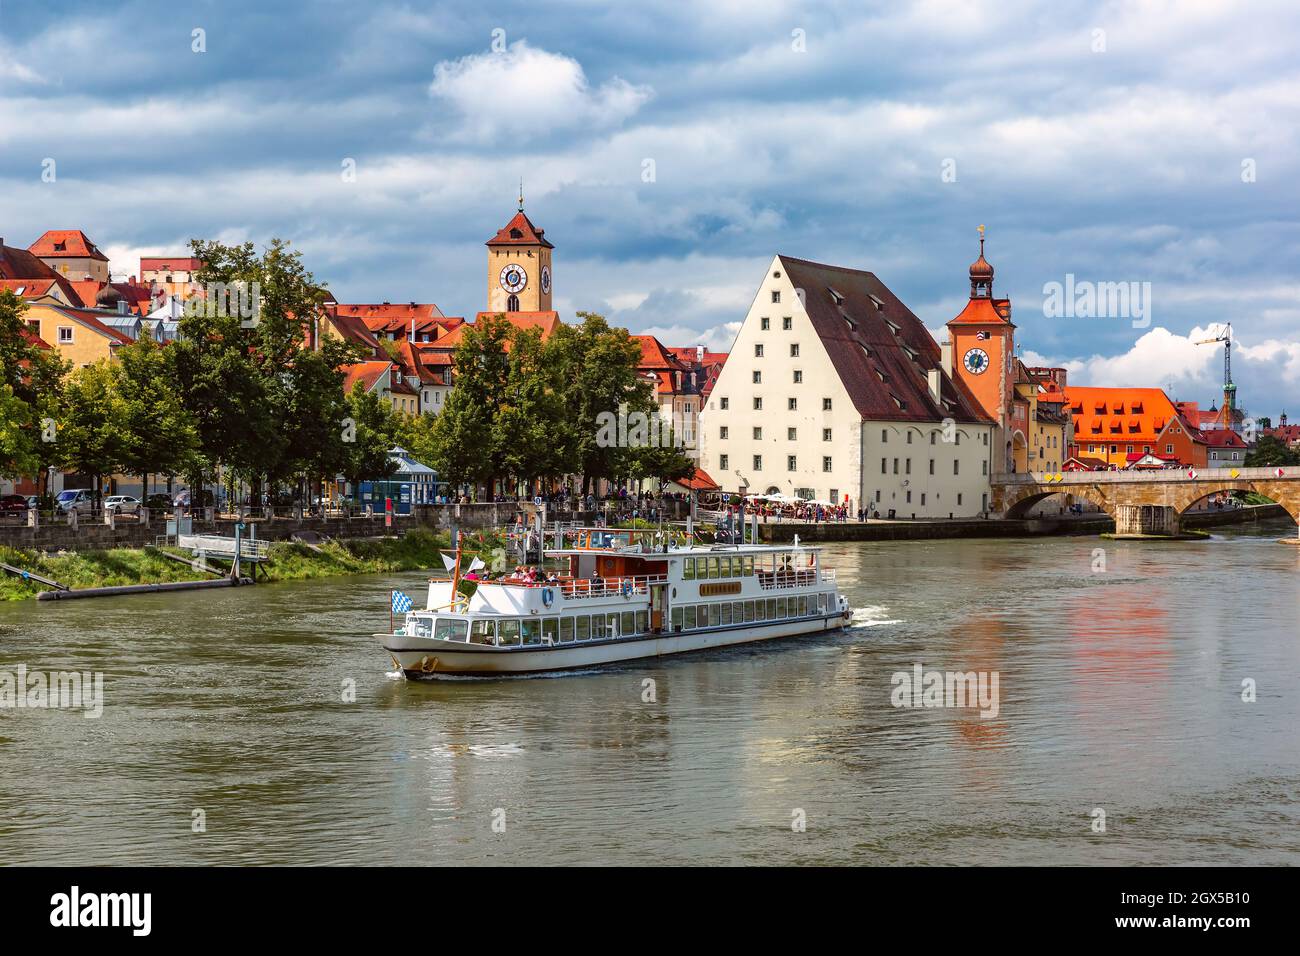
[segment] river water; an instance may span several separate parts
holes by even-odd
[[[102,671],[105,707],[99,720],[75,710],[0,709],[0,845],[5,863],[108,864],[770,863],[973,864],[1300,863],[1300,549],[1275,543],[1295,527],[1281,524],[1191,544],[1110,543],[1094,537],[843,544],[825,550],[855,611],[855,625],[842,633],[557,677],[410,683],[389,676],[393,664],[368,634],[386,626],[389,587],[420,594],[420,574],[338,579],[186,594],[0,605],[0,669]],[[967,708],[900,708],[891,704],[893,674],[928,669],[998,673],[1000,698],[996,717]],[[1245,680],[1255,681],[1255,701],[1242,701]]]

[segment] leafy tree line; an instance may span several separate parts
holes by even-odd
[[[254,498],[292,488],[305,500],[312,486],[340,474],[355,483],[392,474],[388,450],[400,443],[454,485],[487,485],[490,495],[501,489],[556,487],[565,476],[579,475],[584,494],[598,478],[612,481],[677,478],[691,473],[692,464],[667,434],[657,445],[599,441],[599,418],[623,407],[630,413],[658,414],[651,387],[637,372],[640,349],[624,330],[611,328],[601,316],[580,312],[581,325],[560,327],[545,343],[536,329],[519,329],[498,315],[469,326],[455,357],[455,385],[439,417],[395,414],[389,401],[358,386],[345,396],[343,366],[368,358],[361,347],[320,331],[324,292],[287,243],[275,239],[259,256],[252,243],[233,245],[195,240],[192,254],[206,265],[194,276],[211,294],[187,304],[176,340],[160,346],[150,334],[116,349],[115,358],[74,370],[52,350],[35,347],[22,319],[27,304],[8,291],[0,295],[0,475],[45,475],[51,465],[92,478],[97,492],[112,473],[139,475],[145,484],[179,477],[196,490],[221,478],[233,492],[236,482],[248,485]],[[240,291],[228,301],[211,293],[214,288]]]
[[[581,325],[560,325],[545,342],[536,328],[518,328],[501,316],[488,316],[466,330],[454,356],[455,386],[439,416],[414,423],[406,437],[407,447],[453,485],[484,484],[490,497],[500,490],[556,488],[566,476],[578,476],[583,495],[600,479],[614,482],[676,479],[691,474],[694,466],[666,428],[657,442],[601,441],[601,416],[638,414],[657,419],[658,409],[651,385],[638,372],[640,349],[624,330],[613,328],[600,315],[580,312]]]
[[[235,246],[195,240],[192,251],[207,264],[195,277],[200,284],[258,291],[251,316],[212,299],[185,310],[177,340],[162,346],[147,334],[115,351],[116,356],[73,371],[54,351],[38,348],[24,332],[26,303],[9,292],[0,294],[0,423],[0,475],[43,475],[50,465],[90,477],[101,494],[105,477],[116,472],[142,476],[148,489],[151,477],[182,477],[193,489],[213,483],[219,474],[228,485],[247,483],[258,501],[262,492],[295,487],[304,498],[309,486],[340,473],[352,479],[384,477],[393,471],[387,453],[403,427],[387,403],[358,389],[344,396],[342,367],[363,357],[358,346],[320,335],[317,323],[324,294],[301,263],[301,255],[277,239],[259,257],[251,243]]]

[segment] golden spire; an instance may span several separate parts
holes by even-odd
[[[522,177],[521,176],[520,181],[518,204],[518,209],[521,213],[524,208],[524,201]]]

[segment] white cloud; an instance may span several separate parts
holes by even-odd
[[[586,129],[612,126],[631,116],[654,95],[650,87],[633,85],[616,76],[600,87],[592,88],[581,65],[574,58],[531,47],[521,39],[500,53],[487,52],[437,64],[429,95],[450,104],[461,116],[461,124],[453,139],[490,140],[502,134],[523,134],[579,127]]]
[[[1173,397],[1202,401],[1203,405],[1222,400],[1223,346],[1197,344],[1216,335],[1220,329],[1195,327],[1183,336],[1158,326],[1142,335],[1127,352],[1109,356],[1095,354],[1086,358],[1061,359],[1026,350],[1021,358],[1029,366],[1060,366],[1069,370],[1069,383],[1080,386],[1169,388]],[[1274,414],[1278,409],[1271,407],[1300,386],[1300,340],[1269,339],[1255,343],[1233,338],[1232,375],[1240,403],[1258,414]]]

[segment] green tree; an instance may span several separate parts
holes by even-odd
[[[119,376],[108,358],[74,371],[67,381],[58,433],[58,462],[64,469],[92,477],[97,501],[102,495],[102,477],[122,469],[125,458],[126,418],[124,404],[119,388]]]
[[[40,467],[37,446],[37,433],[30,406],[16,396],[10,383],[2,383],[0,387],[0,477],[12,479],[22,476],[35,474]]]
[[[1257,467],[1290,466],[1300,464],[1300,452],[1291,449],[1282,441],[1272,435],[1260,435],[1254,449],[1247,454],[1245,461],[1245,467]]]
[[[28,304],[9,290],[1,290],[0,295],[0,387],[7,386],[16,403],[7,401],[9,431],[14,428],[25,429],[26,438],[21,444],[33,457],[24,456],[24,474],[36,476],[41,487],[46,488],[48,466],[56,464],[57,456],[52,434],[45,424],[57,420],[64,379],[71,367],[53,349],[43,348],[36,344],[39,340],[27,330],[24,317]],[[14,440],[15,459],[18,445]]]
[[[175,386],[174,352],[147,337],[117,350],[118,364],[112,367],[122,405],[122,464],[126,472],[142,476],[144,495],[148,497],[150,476],[182,474],[193,469],[195,456],[199,447],[198,429],[194,417],[182,403],[179,389]]]
[[[596,479],[614,480],[630,475],[635,456],[629,448],[601,440],[601,415],[656,414],[651,384],[638,373],[640,348],[624,329],[612,328],[602,316],[580,311],[581,325],[560,327],[548,343],[564,384],[563,403],[567,413],[565,424],[571,449],[571,470],[581,472],[584,495]]]
[[[403,429],[403,423],[392,408],[391,403],[376,393],[366,391],[362,383],[356,382],[347,397],[346,406],[349,420],[343,432],[346,455],[342,471],[355,490],[361,481],[386,478],[394,473],[395,467],[389,456],[390,449],[396,444]]]
[[[487,316],[466,329],[454,357],[454,388],[430,429],[427,464],[439,473],[440,478],[454,485],[485,482],[490,496],[494,494],[496,481],[508,471],[497,425],[498,412],[507,400],[509,369],[507,346],[513,326],[501,316]]]

